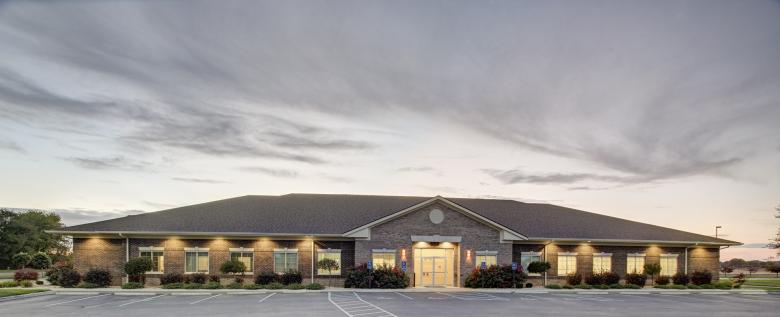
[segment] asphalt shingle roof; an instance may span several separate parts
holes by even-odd
[[[316,194],[289,194],[280,196],[263,196],[255,195],[232,198],[68,227],[64,231],[115,232],[207,232],[285,234],[341,234],[430,199],[431,197]],[[601,240],[683,241],[733,244],[737,242],[627,220],[549,204],[525,203],[512,200],[453,198],[445,198],[501,225],[530,238]]]

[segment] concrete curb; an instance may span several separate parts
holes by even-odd
[[[12,296],[0,297],[0,302],[9,301],[19,299],[34,297],[53,294],[53,292],[49,291],[42,291],[44,292],[39,292],[26,294],[16,295]]]

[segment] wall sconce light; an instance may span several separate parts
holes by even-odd
[[[406,261],[406,251],[405,249],[401,249],[401,259],[402,261]]]
[[[466,257],[467,261],[470,261],[471,257],[471,250],[466,250]]]

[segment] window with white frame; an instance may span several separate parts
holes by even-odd
[[[542,275],[539,273],[529,273],[528,271],[528,267],[531,262],[540,262],[541,260],[541,252],[522,252],[521,255],[521,259],[520,264],[524,271],[525,272],[530,276],[537,276]]]
[[[627,255],[627,273],[642,273],[644,270],[645,258],[645,254],[635,253],[631,253]]]
[[[384,266],[388,268],[392,268],[395,267],[395,254],[396,254],[395,250],[387,249],[373,249],[372,252],[372,263],[374,268],[380,267]]]
[[[292,271],[298,271],[298,249],[290,249],[284,248],[282,249],[274,249],[274,272],[279,273],[284,273]]]
[[[558,253],[557,270],[557,274],[560,276],[564,276],[570,274],[576,273],[577,258],[576,260],[577,253],[570,253]]]
[[[662,254],[660,257],[660,262],[661,270],[660,275],[672,276],[677,273],[677,268],[678,268],[677,264],[678,256],[677,254]]]
[[[612,258],[612,254],[608,253],[593,253],[593,273],[611,272]]]
[[[231,260],[239,261],[244,264],[245,268],[245,273],[253,273],[253,269],[254,249],[248,248],[230,248],[230,256]]]
[[[207,248],[185,248],[185,273],[209,273],[209,253]]]
[[[475,255],[476,263],[476,267],[482,268],[483,266],[487,268],[491,266],[497,265],[497,251],[476,251],[476,257]]]
[[[139,247],[140,257],[149,258],[152,263],[152,270],[146,273],[162,273],[164,270],[164,247]]]
[[[317,274],[320,275],[341,275],[341,249],[318,249],[317,252],[317,262],[318,262],[324,259],[333,259],[338,263],[339,267],[337,270],[332,270],[329,272],[328,270],[318,269]]]

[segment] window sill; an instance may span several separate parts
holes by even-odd
[[[203,273],[201,274],[209,274],[208,270],[207,272],[187,272],[183,273],[186,275],[193,274]]]
[[[149,272],[145,272],[146,275],[155,275],[164,274],[164,272],[160,271],[151,271]]]

